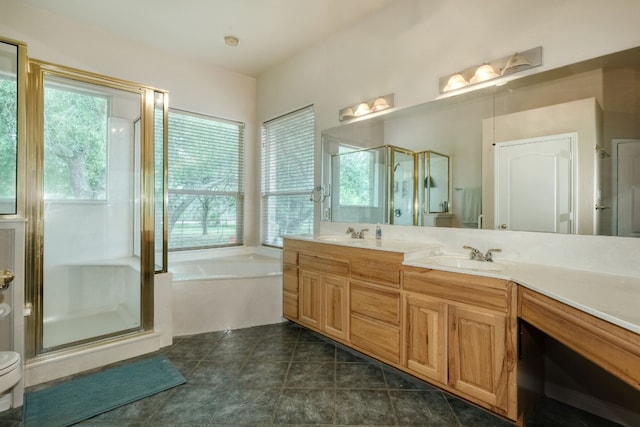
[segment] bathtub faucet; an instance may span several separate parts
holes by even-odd
[[[364,239],[364,233],[365,231],[369,231],[369,229],[366,229],[366,228],[359,231],[357,231],[351,227],[348,227],[346,231],[346,234],[350,234],[350,237],[353,238]]]

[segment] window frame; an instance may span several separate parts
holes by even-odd
[[[196,245],[172,246],[172,239],[171,235],[173,220],[173,214],[169,208],[167,215],[167,223],[168,231],[167,244],[169,252],[189,251],[238,246],[244,245],[244,233],[245,209],[244,205],[245,197],[245,173],[246,127],[244,122],[230,120],[210,115],[174,108],[168,108],[168,121],[167,160],[170,165],[172,160],[172,147],[175,143],[176,137],[171,125],[176,115],[193,117],[213,122],[236,126],[238,130],[237,165],[238,172],[237,181],[237,190],[229,191],[214,190],[184,189],[172,187],[171,174],[172,169],[169,165],[168,171],[169,177],[167,184],[167,196],[170,201],[172,195],[185,195],[228,198],[235,198],[236,207],[235,212],[236,223],[235,236],[235,241],[231,242]]]

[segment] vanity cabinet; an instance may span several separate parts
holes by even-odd
[[[404,253],[312,242],[285,238],[283,288],[285,317],[359,351],[435,385],[515,422],[521,422],[524,409],[518,395],[517,372],[524,364],[517,362],[517,285],[506,280],[401,265]]]
[[[501,415],[513,419],[517,418],[516,349],[517,338],[516,285],[505,280],[432,270],[408,268],[404,271],[403,282],[405,319],[403,327],[404,349],[403,365],[416,376],[446,385],[462,396]]]

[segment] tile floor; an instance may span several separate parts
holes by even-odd
[[[395,370],[321,339],[291,322],[224,332],[216,332],[176,338],[173,346],[162,350],[187,379],[186,384],[97,416],[77,425],[101,427],[236,426],[303,425],[348,425],[461,427],[512,426],[507,422]],[[610,422],[552,400],[544,399],[527,422],[526,427],[559,426],[566,427],[615,426]],[[21,415],[19,409],[0,413],[0,427],[19,427]]]

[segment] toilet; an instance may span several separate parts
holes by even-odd
[[[0,351],[0,398],[20,381],[22,377],[22,372],[21,359],[18,353],[11,351]]]

